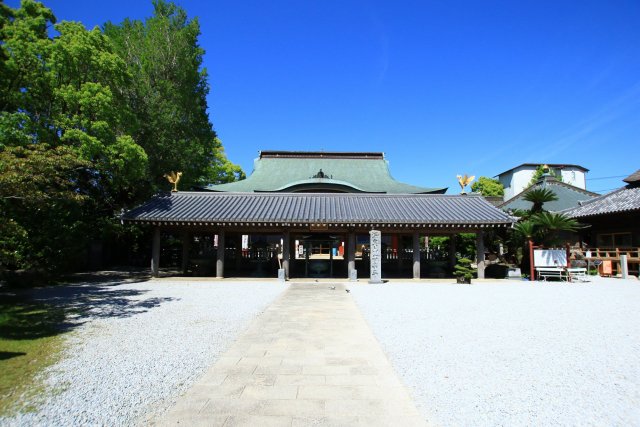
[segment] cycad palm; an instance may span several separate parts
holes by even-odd
[[[543,211],[543,204],[549,202],[559,200],[555,193],[550,190],[546,188],[539,188],[528,191],[524,196],[523,199],[534,204],[530,209],[531,213],[538,213]]]
[[[558,233],[563,231],[570,232],[576,231],[580,228],[580,224],[574,219],[568,217],[560,213],[553,213],[544,211],[535,214],[531,218],[531,222],[540,230],[540,234],[546,237],[547,243],[552,244],[558,243],[556,241]]]
[[[527,220],[516,223],[513,229],[520,236],[523,241],[527,241],[532,239],[534,237],[536,230],[534,222],[529,220]]]

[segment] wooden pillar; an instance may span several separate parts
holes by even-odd
[[[396,260],[397,270],[398,274],[402,274],[403,262],[401,251],[402,235],[398,234],[393,234],[393,238],[395,241],[395,253],[397,258]]]
[[[161,233],[159,227],[155,227],[153,233],[152,247],[151,268],[151,272],[153,277],[159,277],[159,269],[160,247],[160,241]]]
[[[449,247],[448,251],[449,255],[449,266],[452,271],[457,262],[456,253],[456,239],[457,235],[456,234],[452,234],[448,237],[450,238],[449,243]]]
[[[421,272],[420,257],[420,236],[418,232],[414,232],[413,235],[413,279],[420,279]]]
[[[478,279],[485,279],[485,263],[484,254],[485,250],[484,245],[484,232],[479,230],[476,234],[477,261],[477,271]]]
[[[333,252],[334,244],[333,239],[330,244],[330,258],[329,263],[330,261],[330,266],[329,277],[332,278],[333,276]]]
[[[290,265],[290,249],[291,247],[290,234],[289,230],[285,230],[283,234],[283,264],[282,268],[284,269],[285,273],[285,280],[289,279]]]
[[[528,246],[530,265],[530,281],[534,281],[535,279],[535,273],[534,256],[533,241],[529,239],[527,247]]]
[[[308,267],[309,263],[309,256],[310,246],[309,242],[304,241],[305,264],[305,277],[309,277]]]
[[[347,248],[348,270],[348,276],[350,280],[353,277],[352,272],[355,271],[355,263],[356,241],[356,237],[354,232],[349,232],[347,238]]]
[[[224,266],[225,244],[225,231],[218,231],[218,245],[217,249],[216,270],[216,278],[224,278]]]
[[[242,234],[240,233],[236,236],[237,242],[236,240],[235,253],[235,275],[241,277],[242,263],[243,257],[242,238]]]
[[[182,272],[184,276],[188,273],[189,257],[190,247],[192,235],[186,231],[182,233]]]

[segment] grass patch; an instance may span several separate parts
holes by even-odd
[[[37,376],[42,370],[56,361],[62,348],[62,336],[59,327],[64,321],[66,315],[62,309],[45,304],[26,301],[18,298],[0,301],[0,373],[0,417],[13,415],[17,410],[34,410],[25,403],[30,401],[44,391],[44,386],[38,382]]]

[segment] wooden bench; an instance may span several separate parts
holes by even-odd
[[[535,269],[537,273],[538,279],[546,281],[550,278],[556,278],[560,280],[560,281],[564,281],[568,279],[567,273],[564,268],[556,267],[536,267]]]

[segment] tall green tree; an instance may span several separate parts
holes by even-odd
[[[60,184],[59,175],[68,175],[65,185],[41,184],[50,189],[58,188],[57,197],[47,197],[27,186],[22,189],[3,182],[15,192],[3,196],[1,220],[7,224],[0,237],[5,267],[18,268],[44,267],[49,270],[58,270],[82,257],[78,247],[86,246],[91,239],[103,237],[115,220],[115,213],[139,198],[147,172],[147,157],[142,147],[136,144],[129,130],[133,115],[126,102],[126,89],[131,83],[131,77],[123,60],[115,53],[109,41],[98,29],[88,30],[80,23],[66,22],[55,24],[58,36],[50,37],[47,30],[57,21],[52,12],[40,3],[30,0],[23,0],[19,9],[1,7],[0,50],[3,71],[0,81],[0,150],[2,157],[0,172],[15,180],[19,174],[23,183],[41,183],[48,179]],[[82,203],[70,204],[81,197]],[[13,252],[11,263],[7,256]]]
[[[143,21],[127,19],[120,24],[106,23],[103,31],[109,38],[133,77],[133,84],[126,94],[127,101],[137,118],[137,126],[133,131],[135,140],[144,148],[149,157],[150,174],[156,185],[167,187],[163,175],[170,171],[183,171],[182,188],[214,182],[228,182],[245,177],[240,168],[228,161],[208,116],[206,99],[209,89],[207,70],[202,67],[203,49],[197,44],[200,31],[198,19],[189,19],[184,9],[163,0],[154,0],[154,16]]]
[[[504,194],[504,186],[496,179],[488,178],[490,177],[481,176],[477,181],[473,183],[471,187],[472,191],[476,192],[480,192],[483,196],[488,197],[502,197]]]
[[[31,269],[36,268],[53,271],[70,267],[77,259],[78,253],[83,253],[86,236],[92,230],[84,217],[84,211],[88,200],[87,196],[76,191],[78,180],[92,168],[91,163],[80,159],[72,148],[64,146],[52,148],[42,144],[32,144],[24,147],[7,147],[0,151],[0,271],[10,269],[26,268]]]
[[[56,135],[51,125],[50,108],[52,101],[52,90],[48,64],[52,42],[46,31],[57,21],[52,11],[36,1],[23,0],[20,8],[12,9],[3,4],[0,8],[0,148],[9,145],[13,146],[55,139]]]

